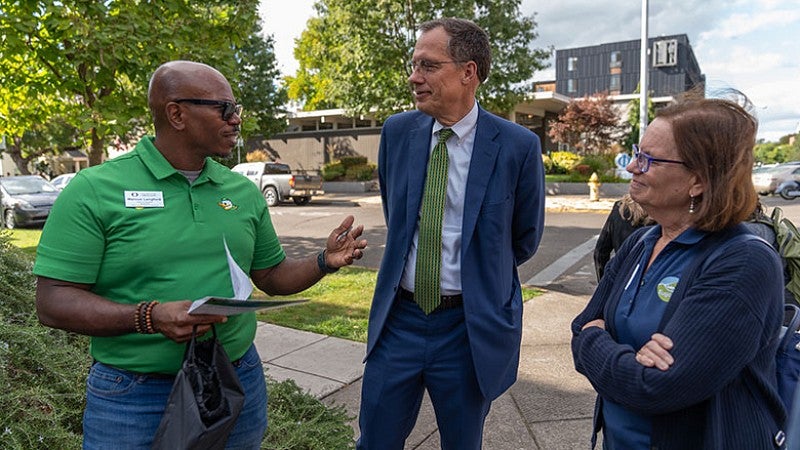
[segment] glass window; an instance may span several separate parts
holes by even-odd
[[[614,68],[615,67],[621,67],[622,64],[621,53],[620,51],[613,51],[610,55],[610,67]]]
[[[677,48],[678,50],[677,40],[673,39],[669,40],[654,41],[653,62],[653,67],[670,66],[675,66],[677,63]]]
[[[577,81],[573,79],[568,79],[567,82],[567,90],[570,94],[571,93],[577,92]]]
[[[569,57],[568,60],[568,65],[567,70],[569,71],[573,71],[577,70],[577,57]]]
[[[620,74],[612,74],[611,76],[610,74],[609,90],[612,91],[620,91],[621,89],[621,78]]]

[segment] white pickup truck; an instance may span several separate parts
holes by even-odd
[[[264,196],[269,207],[275,206],[284,201],[293,200],[296,205],[305,205],[311,200],[312,196],[324,194],[321,176],[304,171],[293,173],[291,169],[287,164],[271,162],[250,162],[239,164],[233,167],[232,171],[242,174],[256,184]]]

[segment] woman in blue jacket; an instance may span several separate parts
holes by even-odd
[[[750,180],[757,121],[733,100],[686,98],[661,110],[645,133],[627,168],[633,175],[629,193],[657,224],[635,231],[607,266],[602,280],[587,307],[572,323],[572,351],[576,369],[587,377],[599,395],[596,407],[594,443],[601,427],[604,449],[781,449],[786,413],[777,394],[774,360],[783,307],[783,276],[778,254],[761,240],[737,240],[734,246],[726,241],[747,231],[741,224],[754,210],[758,197]],[[694,271],[688,269],[709,245],[716,250]]]

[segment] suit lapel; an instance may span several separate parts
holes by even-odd
[[[476,129],[475,139],[468,177],[465,198],[464,213],[462,227],[462,258],[473,235],[482,203],[495,166],[495,162],[501,148],[497,138],[499,131],[487,112],[480,108]]]
[[[413,237],[416,227],[422,198],[429,155],[431,134],[433,119],[428,116],[421,116],[417,122],[418,126],[410,131],[408,138],[409,145],[407,158],[408,180],[406,198],[407,203],[406,210],[406,224],[409,241]]]

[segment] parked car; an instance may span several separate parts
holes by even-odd
[[[43,224],[49,215],[50,210],[60,191],[53,185],[42,177],[35,175],[23,176],[0,177],[0,193],[2,208],[2,217],[4,226],[9,229],[24,225],[29,226]]]
[[[76,174],[74,173],[68,173],[59,175],[54,178],[50,181],[59,191],[64,189]]]
[[[320,175],[302,171],[294,173],[287,164],[271,162],[251,162],[239,164],[233,167],[232,171],[242,174],[256,184],[262,192],[269,207],[278,205],[282,201],[292,199],[296,205],[305,205],[311,200],[312,196],[325,194],[322,188],[322,179]]]
[[[762,195],[766,195],[775,194],[778,186],[783,182],[790,179],[800,181],[800,164],[794,162],[778,164],[773,166],[763,166],[753,170],[752,178],[754,186],[757,192]]]

